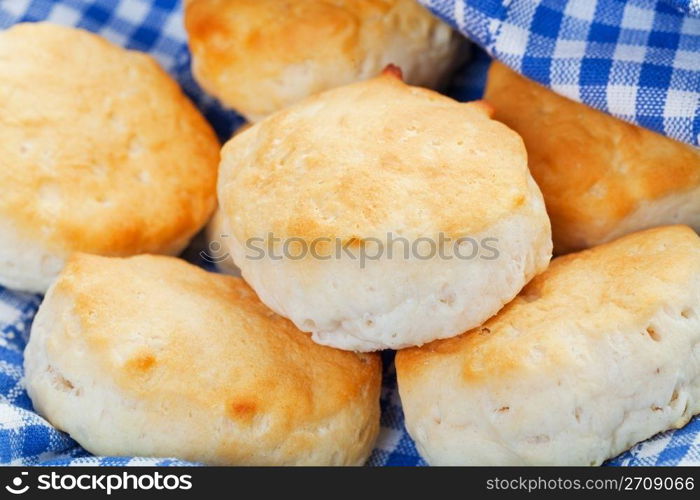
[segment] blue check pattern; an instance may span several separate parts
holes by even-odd
[[[528,77],[549,87],[561,94],[628,121],[692,145],[700,146],[700,0],[420,0],[438,15],[460,30],[491,55]]]
[[[0,30],[22,21],[48,21],[85,28],[128,48],[149,52],[175,77],[212,123],[223,141],[244,121],[239,116],[220,107],[216,101],[203,93],[191,76],[180,2],[176,0],[0,0]],[[32,320],[41,302],[41,296],[15,292],[0,287],[0,464],[35,465],[187,465],[181,461],[173,459],[92,456],[66,435],[56,429],[34,412],[22,382],[23,350],[27,341]],[[546,29],[553,17],[561,28],[590,13],[590,6],[578,14],[571,9],[582,2],[514,2],[508,2],[507,17],[513,26],[532,26],[533,33],[547,31],[545,36],[516,34],[508,35],[509,44],[489,37],[485,22],[480,29],[475,23],[466,31],[476,40],[490,40],[483,46],[489,51],[503,57],[505,61],[543,79],[559,90],[572,89],[562,84],[563,72],[567,67],[563,59],[556,63],[542,61],[539,56],[546,53],[545,43],[556,31]],[[408,466],[425,465],[405,429],[393,365],[393,353],[384,353],[384,384],[381,398],[382,414],[380,435],[368,465],[382,466],[393,465]],[[610,465],[700,465],[700,419],[695,419],[683,429],[658,435],[609,462]],[[461,100],[480,98],[490,57],[477,49],[470,61],[457,74],[448,90],[449,94]],[[492,0],[469,1],[468,8],[480,15],[482,20],[491,19],[501,11],[501,4]],[[654,3],[632,0],[627,3],[638,8],[653,6],[659,8],[653,19],[680,18],[680,11],[673,10],[670,3],[662,8]],[[586,64],[591,70],[583,81],[594,80],[604,86],[599,64],[608,68],[607,74],[613,74],[614,62],[607,65],[595,58]],[[600,18],[598,29],[620,38],[625,28],[615,28],[615,18]],[[433,8],[445,15],[457,13],[455,1],[432,1]],[[606,95],[604,101],[610,106],[611,93],[579,85],[581,96]],[[698,14],[697,1],[676,0],[674,8],[686,8],[689,13]],[[676,121],[663,124],[677,131],[683,129],[683,116]],[[674,68],[671,72],[670,82],[682,81],[685,77]],[[512,40],[525,40],[519,56],[514,52]],[[553,4],[568,4],[566,14],[557,15]],[[607,2],[589,0],[586,5],[597,4],[596,12],[606,10],[601,6]],[[682,36],[679,31],[674,47],[678,53]],[[621,109],[628,104],[612,104],[613,111]],[[695,20],[685,20],[683,26],[695,26]],[[460,27],[465,27],[463,16],[458,16]],[[694,45],[696,64],[700,47]],[[518,4],[527,7],[518,15]],[[568,46],[568,54],[573,54],[575,46]],[[660,94],[670,92],[658,86]],[[620,4],[615,0],[608,0],[610,4]]]

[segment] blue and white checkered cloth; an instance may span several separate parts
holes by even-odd
[[[678,12],[650,1],[630,0],[621,19],[604,17],[594,23],[598,31],[631,43],[631,31],[646,27],[682,26],[668,41],[647,36],[649,46],[636,52],[634,61],[643,75],[648,54],[664,54],[662,45],[674,45],[676,67],[658,72],[670,86],[664,87],[656,80],[657,95],[647,86],[635,86],[631,75],[607,91],[598,71],[600,65],[607,68],[606,76],[626,72],[614,63],[605,65],[601,58],[623,52],[580,40],[553,40],[557,30],[546,28],[555,18],[562,34],[574,28],[577,20],[608,12],[604,4],[622,5],[618,0],[554,2],[516,1],[503,3],[511,6],[500,11],[501,3],[493,0],[469,0],[469,10],[481,12],[482,28],[464,21],[464,15],[457,15],[461,27],[469,25],[468,33],[478,41],[486,39],[485,48],[533,76],[553,85],[558,89],[592,104],[604,103],[607,109],[629,117],[646,116],[639,122],[647,125],[662,124],[661,130],[680,138],[689,136],[691,128],[697,136],[698,59],[700,55],[697,20],[682,18]],[[219,107],[214,100],[204,95],[191,77],[180,2],[176,0],[0,0],[0,30],[22,21],[48,21],[81,27],[98,33],[122,46],[151,53],[180,83],[214,125],[223,140],[243,121],[238,116]],[[35,413],[22,383],[22,359],[32,320],[41,300],[40,296],[18,293],[0,287],[0,463],[22,465],[162,465],[185,464],[178,460],[119,457],[94,457]],[[385,352],[385,379],[381,402],[382,406],[381,433],[370,461],[370,465],[424,465],[405,429],[393,368],[393,355]],[[611,461],[610,465],[700,465],[700,419],[695,419],[683,429],[659,435]],[[460,100],[479,98],[483,87],[489,57],[479,51],[453,80],[449,93]],[[565,76],[577,47],[588,46],[598,57],[580,65],[587,74],[568,81]],[[672,98],[680,94],[680,108],[662,106],[665,114],[653,117],[653,108],[635,106]],[[450,15],[461,12],[452,1],[436,1],[431,4],[437,11]],[[676,4],[698,14],[697,1],[675,0]],[[625,97],[616,102],[615,96],[625,94],[624,89],[630,89],[636,97],[634,103]],[[496,15],[507,12],[500,29],[494,30]],[[548,63],[538,58],[545,53],[558,55]],[[524,32],[530,25],[546,39]],[[547,52],[546,43],[558,46],[553,52]],[[630,20],[632,14],[639,15],[639,24]],[[565,15],[555,14],[566,4]]]
[[[700,0],[420,0],[439,16],[467,35],[491,55],[524,75],[549,87],[563,95],[683,142],[700,146]]]

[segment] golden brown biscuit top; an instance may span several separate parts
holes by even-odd
[[[255,85],[273,89],[277,81],[296,74],[300,80],[307,81],[312,62],[336,68],[335,74],[360,74],[362,62],[379,47],[389,46],[398,30],[407,40],[421,40],[428,37],[440,22],[415,0],[188,0],[185,11],[185,21],[194,62],[194,70],[204,84],[209,82],[228,104],[241,104],[259,114],[267,114],[269,109],[279,109],[288,103],[282,98],[273,105],[247,102]],[[335,79],[328,82],[320,80],[315,83],[315,93],[330,88],[329,83],[339,84]],[[275,99],[275,92],[265,92],[271,99]]]
[[[700,184],[700,150],[623,121],[561,96],[527,79],[500,63],[494,63],[490,69],[485,99],[495,106],[495,118],[518,131],[527,147],[531,171],[543,193],[552,221],[555,244],[561,251],[586,247],[586,240],[601,240],[626,216],[638,208],[640,201],[657,199],[671,193],[692,189]],[[589,236],[576,234],[572,227],[585,228]]]
[[[529,190],[525,149],[519,136],[500,123],[490,119],[484,106],[474,103],[460,103],[432,91],[407,85],[394,76],[385,74],[374,79],[325,92],[275,114],[229,141],[222,151],[219,185],[220,204],[229,218],[230,228],[240,242],[252,237],[266,237],[269,232],[280,238],[297,237],[308,240],[325,237],[347,240],[385,236],[388,231],[408,236],[433,236],[441,231],[450,236],[475,234],[511,213],[527,201]]]
[[[213,415],[221,414],[224,423],[245,427],[265,419],[270,427],[266,437],[282,436],[294,429],[323,420],[348,407],[350,403],[377,397],[381,374],[379,356],[370,354],[357,354],[317,345],[289,321],[275,314],[263,305],[243,280],[207,272],[176,258],[157,256],[144,256],[122,259],[77,254],[72,257],[51,292],[56,300],[68,300],[70,315],[53,333],[46,348],[53,359],[60,359],[60,352],[67,344],[84,350],[84,356],[100,368],[100,376],[112,380],[126,398],[133,398],[146,408],[165,408],[176,400],[203,408],[210,407]]]
[[[169,76],[147,55],[122,49],[97,36],[81,30],[42,23],[17,25],[0,33],[0,175],[3,191],[0,201],[0,217],[8,220],[27,236],[40,239],[48,246],[117,255],[140,251],[159,251],[197,230],[214,209],[218,143],[210,127]]]
[[[543,364],[550,365],[554,374],[560,365],[575,365],[583,360],[578,359],[577,339],[618,331],[623,335],[629,335],[630,330],[638,327],[640,335],[647,335],[653,340],[674,335],[674,331],[657,331],[649,319],[670,303],[681,310],[679,318],[700,314],[696,304],[682,302],[690,299],[687,291],[700,276],[700,237],[688,226],[666,226],[628,235],[617,240],[588,250],[554,259],[548,270],[534,278],[512,302],[482,326],[450,339],[436,341],[421,347],[404,350],[397,355],[396,362],[401,378],[407,381],[446,362],[455,367],[466,383],[476,383],[492,378],[500,383],[530,368],[539,369]]]
[[[244,60],[248,62],[259,58],[260,69],[277,71],[279,62],[292,63],[303,59],[298,56],[305,53],[312,58],[331,61],[340,54],[352,55],[353,51],[358,49],[359,26],[364,20],[374,18],[380,22],[382,16],[397,4],[402,3],[415,5],[415,10],[422,9],[417,2],[404,0],[188,0],[186,7],[186,23],[194,53],[205,43],[210,55],[218,57],[222,67],[239,64]]]

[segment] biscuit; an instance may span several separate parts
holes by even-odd
[[[551,254],[551,233],[542,197],[528,170],[525,149],[518,135],[488,116],[488,107],[480,103],[460,103],[432,91],[407,85],[390,72],[379,77],[322,93],[273,115],[230,140],[223,149],[218,189],[226,242],[243,276],[270,308],[293,321],[301,330],[312,332],[316,342],[344,349],[363,351],[405,347],[455,335],[486,320],[513,298],[534,275],[547,267]],[[363,253],[378,258],[362,260]]]
[[[209,92],[253,121],[315,93],[374,76],[390,63],[401,66],[408,82],[417,85],[435,87],[441,84],[466,53],[465,41],[459,34],[433,16],[415,0],[191,0],[186,3],[185,21],[193,58],[193,72],[199,83]]]
[[[176,258],[161,256],[113,258],[75,254],[49,291],[35,319],[25,357],[26,387],[36,410],[58,428],[66,432],[91,453],[98,455],[174,457],[214,465],[339,465],[362,464],[367,459],[379,428],[380,357],[345,352],[314,344],[308,336],[265,307],[241,279],[209,273]]]
[[[116,256],[144,253],[178,254],[192,237],[206,222],[216,205],[216,173],[220,147],[213,131],[175,82],[148,55],[127,51],[85,31],[43,23],[17,25],[0,33],[0,175],[3,193],[0,202],[0,286],[43,293],[72,253],[77,251]]]
[[[402,351],[396,357],[398,384],[408,430],[425,460],[436,465],[597,465],[657,433],[685,425],[694,414],[700,413],[700,239],[688,226],[668,226],[632,234],[592,249],[554,259],[549,269],[532,280],[515,300],[483,325],[457,337]]]
[[[686,224],[700,231],[700,150],[623,121],[561,96],[519,75],[500,63],[494,63],[490,69],[485,99],[495,107],[495,117],[522,135],[527,149],[532,173],[542,191],[551,220],[555,252],[560,254],[590,247],[642,229],[669,224]]]

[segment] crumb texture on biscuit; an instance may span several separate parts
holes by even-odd
[[[308,96],[328,89],[375,76],[389,63],[401,67],[409,83],[433,87],[441,84],[454,66],[465,46],[460,35],[413,0],[189,0],[185,10],[185,23],[193,56],[193,72],[204,88],[254,121]]]
[[[543,193],[552,224],[555,251],[559,253],[586,248],[634,231],[660,225],[682,223],[700,230],[700,150],[615,118],[559,95],[527,79],[500,63],[494,63],[490,69],[485,99],[495,106],[495,118],[512,128],[522,136],[528,151],[530,169]]]
[[[214,132],[170,76],[148,55],[122,49],[87,31],[43,23],[20,24],[0,33],[0,175],[4,194],[0,199],[0,233],[9,248],[31,240],[37,254],[48,254],[64,260],[73,250],[109,255],[128,255],[138,253],[178,253],[204,224],[215,208],[215,191],[219,146]],[[12,265],[12,258],[1,253],[0,270]]]
[[[669,226],[632,234],[596,248],[554,259],[548,270],[533,279],[513,301],[488,322],[462,335],[400,352],[396,359],[399,388],[409,430],[426,460],[435,464],[524,465],[597,465],[659,432],[685,425],[700,407],[700,238],[687,226]]]
[[[170,456],[212,464],[279,465],[344,465],[365,463],[379,428],[380,359],[376,356],[345,352],[318,345],[288,321],[267,309],[241,279],[209,273],[184,262],[170,257],[147,256],[119,259],[77,254],[70,261],[49,292],[34,322],[25,361],[27,389],[37,410],[53,424],[68,433],[90,452],[105,455]]]

